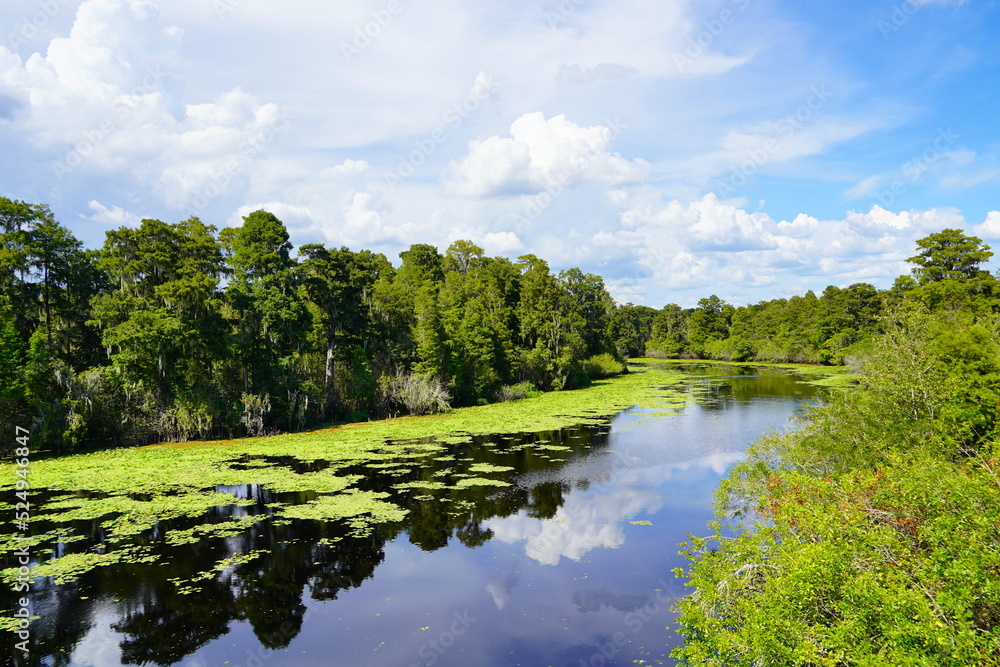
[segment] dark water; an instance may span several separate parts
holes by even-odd
[[[705,534],[717,481],[753,441],[768,429],[785,428],[817,391],[792,375],[747,367],[686,367],[693,401],[678,415],[657,418],[638,408],[623,412],[602,427],[505,436],[454,447],[452,462],[429,457],[422,468],[400,475],[374,474],[360,487],[391,492],[411,512],[403,523],[378,527],[367,537],[352,537],[343,525],[315,521],[261,522],[241,534],[180,547],[162,546],[162,534],[207,520],[166,522],[139,539],[163,553],[160,563],[102,567],[65,586],[36,581],[33,606],[42,619],[32,625],[33,659],[25,664],[109,667],[120,665],[182,665],[190,667],[379,666],[491,666],[670,665],[669,652],[678,643],[670,602],[686,592],[671,571],[684,563],[675,552],[687,533]],[[396,492],[391,486],[405,480],[435,479],[447,482],[476,461],[514,467],[512,488]],[[267,513],[269,502],[305,502],[310,494],[273,495],[259,487],[221,488],[258,502],[246,508],[218,508],[208,520],[229,521],[233,515]],[[170,579],[190,577],[228,556],[260,549],[270,552],[201,583],[194,593],[181,594]],[[85,522],[72,528],[89,539],[71,546],[83,551],[104,538]],[[555,451],[542,448],[553,443],[570,449]]]

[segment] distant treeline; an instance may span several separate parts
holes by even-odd
[[[972,297],[967,290],[940,289],[941,281],[904,277],[887,293],[866,284],[736,308],[711,295],[692,309],[615,305],[600,277],[573,268],[553,275],[545,261],[529,253],[516,259],[491,258],[470,241],[456,241],[444,252],[420,243],[401,253],[398,269],[382,254],[304,244],[294,258],[287,229],[276,216],[261,210],[246,216],[240,227],[219,230],[195,218],[172,224],[154,220],[108,232],[102,250],[87,250],[45,207],[0,197],[0,427],[30,426],[40,442],[62,451],[89,444],[112,445],[292,431],[331,421],[423,413],[520,397],[534,391],[573,389],[622,371],[626,357],[653,356],[839,364],[863,353],[887,304],[906,299],[944,304]],[[994,294],[996,280],[978,268],[962,276],[976,283],[975,298]]]

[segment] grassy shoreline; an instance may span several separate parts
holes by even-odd
[[[457,409],[440,415],[397,418],[259,438],[162,444],[83,453],[35,461],[31,463],[32,488],[54,491],[97,491],[110,494],[151,493],[203,490],[222,484],[286,483],[292,480],[273,480],[273,472],[263,469],[235,470],[226,463],[232,459],[250,455],[289,457],[303,461],[325,460],[344,464],[399,456],[404,450],[425,453],[448,445],[468,441],[474,435],[553,430],[577,424],[599,422],[620,411],[636,405],[667,410],[678,409],[686,400],[677,386],[684,376],[651,368],[632,367],[633,373],[597,382],[589,388],[565,392],[551,392],[517,401]],[[12,463],[0,463],[0,490],[13,488],[16,479]],[[431,438],[435,441],[395,448],[392,453],[382,452],[388,442],[414,443]]]

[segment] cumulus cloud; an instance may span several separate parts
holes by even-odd
[[[342,163],[334,167],[329,168],[320,173],[320,177],[337,177],[363,173],[370,169],[369,163],[364,160],[359,160],[347,159]]]
[[[485,197],[514,194],[537,193],[550,188],[568,186],[584,179],[601,181],[614,185],[638,181],[647,173],[649,164],[640,159],[631,162],[611,149],[616,130],[606,126],[581,127],[560,114],[547,120],[542,112],[533,112],[521,116],[510,127],[510,137],[495,136],[470,142],[468,154],[461,160],[453,163],[446,182],[452,192],[469,197]]]
[[[992,211],[988,213],[987,218],[983,223],[972,227],[971,232],[975,235],[984,239],[996,241],[1000,239],[1000,211]]]
[[[88,202],[88,207],[93,213],[86,219],[113,227],[133,227],[138,226],[141,221],[140,216],[136,215],[116,205],[109,208],[95,200]]]
[[[512,252],[523,250],[525,246],[516,233],[507,231],[509,232],[491,232],[486,234],[483,238],[483,243],[484,251],[490,254],[499,255],[505,255]]]
[[[638,259],[637,280],[620,280],[616,286],[620,292],[636,297],[633,286],[645,282],[676,290],[691,289],[738,299],[740,291],[755,287],[764,287],[792,279],[820,289],[827,284],[848,284],[861,281],[882,283],[906,271],[905,259],[911,255],[915,240],[946,227],[967,228],[967,223],[957,210],[948,208],[893,212],[876,205],[867,212],[849,211],[841,220],[822,220],[801,213],[792,220],[775,220],[764,211],[750,212],[711,193],[699,200],[685,203],[675,200],[662,202],[641,193],[631,198],[622,212],[620,230],[595,236],[595,244],[627,246]],[[1000,232],[1000,222],[991,217],[981,228],[985,233]]]
[[[156,5],[144,0],[87,0],[80,5],[68,36],[53,38],[45,54],[34,53],[25,60],[0,45],[0,94],[20,102],[13,119],[38,149],[53,157],[53,180],[60,183],[82,170],[87,173],[114,174],[123,179],[133,179],[174,208],[190,207],[199,197],[208,201],[235,182],[245,182],[251,165],[273,138],[287,117],[277,104],[260,102],[239,88],[220,93],[211,101],[184,104],[172,95],[182,29],[161,23]]]

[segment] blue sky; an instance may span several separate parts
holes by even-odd
[[[390,0],[321,3],[302,0],[7,0],[0,8],[0,195],[51,205],[58,218],[91,247],[102,244],[105,231],[149,217],[175,222],[193,215],[224,228],[258,207],[271,210],[287,224],[296,244],[315,242],[381,251],[391,258],[414,242],[442,247],[469,238],[494,255],[538,254],[558,270],[575,266],[602,276],[621,302],[691,305],[712,292],[737,305],[865,280],[886,288],[906,267],[916,239],[946,227],[961,227],[1000,247],[1000,126],[996,119],[1000,93],[999,6],[991,0],[928,0],[809,3],[773,0],[549,0],[524,3]]]

